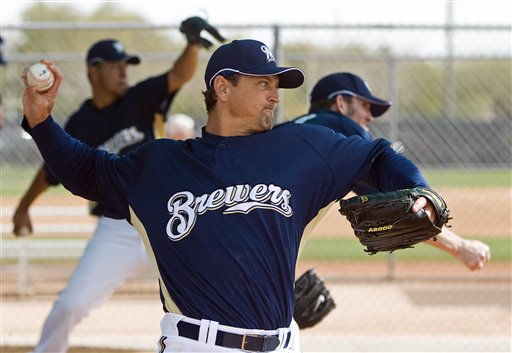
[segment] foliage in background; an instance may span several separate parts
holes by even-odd
[[[392,100],[394,105],[385,116],[376,120],[371,129],[374,136],[403,142],[406,147],[405,155],[422,168],[483,169],[510,168],[512,161],[511,65],[510,58],[490,53],[466,56],[457,50],[461,43],[454,45],[455,57],[422,55],[420,46],[438,42],[446,30],[441,26],[433,30],[408,31],[407,27],[385,28],[333,28],[318,26],[258,26],[251,28],[232,26],[225,28],[218,24],[221,31],[229,40],[244,37],[263,39],[272,45],[275,38],[280,38],[275,54],[281,64],[302,67],[307,75],[304,86],[294,90],[280,90],[281,100],[277,114],[278,121],[286,121],[307,112],[309,94],[318,78],[336,71],[348,71],[356,73],[367,80],[376,96]],[[154,27],[134,11],[123,9],[119,3],[107,2],[93,13],[85,13],[65,3],[33,2],[24,15],[25,25],[3,32],[9,63],[2,71],[2,96],[6,109],[6,117],[3,132],[6,137],[1,154],[4,163],[22,165],[38,165],[37,153],[30,142],[20,138],[21,97],[23,88],[19,76],[23,68],[43,57],[55,60],[63,72],[64,80],[53,114],[58,123],[64,124],[67,118],[90,93],[84,60],[87,49],[96,40],[107,37],[118,38],[126,45],[127,51],[141,56],[143,64],[129,67],[128,76],[131,84],[169,69],[187,43],[177,28],[180,23],[169,23],[168,28]],[[194,118],[198,127],[204,126],[206,117],[202,93],[204,87],[203,72],[213,49],[201,51],[198,69],[193,79],[178,92],[170,113],[186,113]],[[389,46],[368,39],[387,37],[397,39],[397,45]],[[452,91],[447,88],[448,67],[453,67]],[[398,48],[401,43],[412,43],[409,51]],[[483,27],[479,34],[487,34],[487,29]],[[460,34],[468,35],[468,31],[461,30]]]
[[[303,97],[307,96],[316,80],[326,73],[319,52],[323,57],[346,58],[347,63],[354,58],[355,62],[370,58],[372,65],[361,62],[360,66],[339,67],[339,71],[353,71],[370,80],[375,94],[385,97],[390,96],[387,70],[385,68],[387,58],[396,55],[391,47],[379,46],[371,48],[357,42],[357,37],[352,38],[349,30],[343,39],[325,47],[325,43],[300,40],[285,42],[286,54],[283,58],[283,64],[310,68],[306,84],[302,89],[284,92],[289,98],[284,100],[287,110],[284,120],[303,114],[307,109],[307,102]],[[163,30],[154,30],[118,29],[100,30],[73,28],[65,31],[57,29],[39,30],[24,30],[23,39],[16,44],[16,50],[21,53],[34,53],[57,57],[67,53],[74,54],[79,53],[84,57],[89,45],[100,38],[111,37],[121,40],[128,50],[140,53],[150,52],[157,48],[161,52],[171,52],[169,60],[183,49],[184,41],[177,29],[178,23],[170,23],[174,28],[171,32]],[[510,103],[511,81],[503,81],[502,77],[511,77],[511,65],[506,60],[482,63],[477,60],[465,60],[455,65],[456,93],[456,109],[452,118],[479,119],[512,118],[512,107]],[[393,108],[402,116],[420,115],[431,118],[443,118],[444,95],[442,83],[445,73],[440,61],[427,61],[421,62],[404,62],[398,66],[400,78],[397,92],[401,103]],[[106,3],[91,14],[82,13],[69,4],[36,2],[24,12],[22,17],[25,22],[49,22],[86,23],[94,22],[113,23],[148,23],[148,20],[131,10],[127,10],[115,3]],[[146,77],[148,68],[150,73],[155,73],[155,67],[147,67],[137,71],[136,77]],[[182,104],[197,112],[197,104],[186,104]],[[228,38],[237,38],[237,32],[228,33]],[[194,91],[198,95],[203,87],[198,86]],[[187,96],[181,99],[188,100]]]

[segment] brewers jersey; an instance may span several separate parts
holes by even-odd
[[[24,120],[24,128],[31,133],[49,167],[67,189],[83,197],[102,202],[115,209],[138,229],[157,271],[164,310],[199,319],[215,320],[224,325],[271,330],[290,325],[293,315],[295,266],[304,228],[323,208],[347,194],[358,180],[365,180],[383,191],[427,185],[418,169],[409,160],[393,151],[386,140],[380,139],[369,142],[356,136],[348,138],[323,127],[290,123],[279,126],[270,131],[246,136],[222,137],[203,131],[201,138],[183,141],[162,139],[149,142],[133,152],[120,156],[91,148],[67,135],[51,118],[31,129]]]

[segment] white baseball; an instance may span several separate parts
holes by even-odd
[[[49,89],[53,85],[54,81],[54,75],[45,64],[37,63],[31,66],[28,70],[27,75],[27,83],[31,86],[35,86],[38,92],[43,92]]]

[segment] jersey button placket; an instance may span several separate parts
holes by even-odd
[[[215,155],[216,155],[215,160],[216,158],[216,167],[219,168],[225,168],[226,164],[226,146],[225,142],[222,141],[217,144]]]
[[[218,144],[217,151],[217,165],[218,167],[227,168],[226,170],[236,167],[238,158],[236,152],[233,151],[232,148],[228,148],[227,144],[224,140]]]

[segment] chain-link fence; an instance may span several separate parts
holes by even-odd
[[[371,126],[372,135],[405,144],[405,154],[435,179],[433,183],[446,198],[454,216],[454,230],[462,236],[476,238],[488,242],[499,256],[478,275],[472,274],[454,259],[442,259],[443,268],[426,261],[401,261],[393,257],[372,261],[356,259],[328,261],[311,257],[298,265],[301,270],[311,266],[318,267],[339,296],[336,300],[354,304],[339,303],[347,317],[357,321],[360,314],[350,305],[358,305],[360,291],[370,290],[359,286],[360,280],[380,283],[384,294],[388,285],[377,281],[395,278],[401,290],[402,315],[410,314],[404,307],[419,305],[414,312],[420,323],[407,321],[410,334],[429,325],[423,321],[436,321],[436,312],[426,312],[422,301],[434,292],[468,299],[450,310],[458,324],[441,323],[438,329],[429,326],[429,335],[439,335],[444,329],[454,334],[445,340],[452,351],[485,350],[486,344],[495,351],[510,351],[510,257],[511,215],[510,174],[512,151],[511,26],[369,26],[357,25],[321,26],[252,26],[219,25],[221,32],[228,38],[256,38],[270,45],[279,63],[301,67],[306,73],[306,83],[299,89],[282,91],[278,119],[283,122],[308,111],[308,95],[316,81],[326,74],[341,71],[353,72],[366,79],[375,95],[394,101],[391,110]],[[19,77],[23,69],[43,57],[56,61],[65,76],[54,116],[61,124],[90,94],[85,68],[85,54],[90,44],[101,38],[114,37],[124,42],[128,52],[140,55],[143,63],[129,69],[130,83],[168,70],[186,43],[176,28],[133,23],[30,23],[2,28],[7,65],[1,69],[1,94],[5,112],[4,126],[1,131],[3,295],[55,293],[62,287],[94,226],[95,219],[87,215],[87,204],[57,189],[32,209],[36,233],[42,234],[42,238],[16,242],[11,235],[13,209],[42,161],[34,144],[20,129],[22,84]],[[211,51],[202,51],[198,70],[192,81],[181,90],[170,111],[191,115],[201,127],[206,120],[202,93],[204,87],[203,72]],[[310,350],[360,350],[355,346],[340,344],[340,330],[352,335],[351,325],[333,319],[328,337],[314,335],[320,331],[306,331]],[[334,209],[314,230],[320,240],[351,238],[351,231]],[[157,294],[151,275],[143,275],[123,288],[128,292]],[[416,282],[417,278],[447,281],[461,278],[460,284],[425,290]],[[378,334],[389,318],[384,314],[387,303],[375,298],[370,308],[383,311],[380,323],[364,328]],[[472,334],[471,347],[464,345],[454,348],[458,338]],[[451,304],[441,297],[435,297],[435,310]],[[352,337],[352,341],[364,346],[363,339]],[[436,351],[436,346],[425,345],[427,351]],[[126,335],[121,334],[119,340],[126,340]],[[30,337],[31,344],[38,337]],[[393,300],[394,291],[387,299]]]
[[[306,112],[308,94],[316,81],[324,75],[338,71],[355,72],[367,80],[376,95],[390,99],[395,104],[387,116],[374,124],[374,135],[404,142],[410,157],[424,167],[449,168],[509,168],[511,161],[511,75],[510,54],[511,48],[510,27],[434,26],[333,26],[327,27],[289,26],[230,26],[221,29],[228,38],[256,37],[273,46],[275,55],[282,64],[300,66],[306,73],[306,85],[291,92],[284,91],[279,119],[287,120]],[[34,163],[34,145],[29,143],[19,144],[19,129],[21,83],[19,76],[23,68],[44,56],[57,61],[66,77],[55,114],[61,123],[90,92],[85,72],[84,55],[91,42],[106,36],[120,38],[130,51],[141,54],[144,65],[130,69],[132,82],[148,75],[162,72],[169,67],[181,50],[184,41],[175,27],[163,28],[137,24],[88,25],[45,23],[4,28],[2,33],[7,40],[7,59],[9,63],[3,70],[2,96],[6,106],[7,119],[3,139],[2,158],[6,163],[19,164]],[[200,91],[204,88],[202,74],[209,52],[203,52],[202,61],[195,79],[187,85],[173,107],[175,111],[186,112],[195,118],[200,125],[206,121]]]

